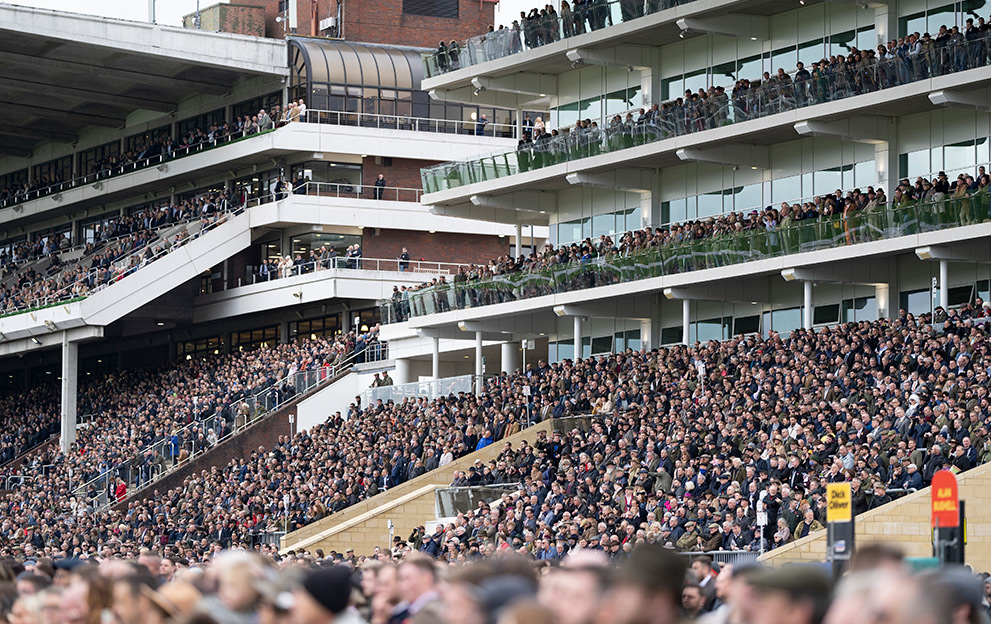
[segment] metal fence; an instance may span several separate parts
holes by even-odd
[[[679,552],[678,554],[682,556],[692,558],[702,556],[707,556],[711,557],[713,561],[722,564],[733,564],[752,563],[757,561],[760,556],[760,552],[750,551],[733,551],[720,550],[716,551],[694,552]]]
[[[516,492],[521,489],[521,483],[508,483],[479,486],[457,487],[448,487],[435,490],[436,513],[438,518],[452,518],[464,513],[478,509],[478,503],[489,503],[500,498],[504,495]]]
[[[363,405],[369,406],[381,399],[385,404],[391,401],[395,403],[400,403],[406,398],[425,398],[431,401],[441,396],[456,395],[461,393],[474,394],[476,389],[476,384],[480,382],[479,378],[475,375],[462,375],[442,379],[370,388],[364,390],[361,394]]]

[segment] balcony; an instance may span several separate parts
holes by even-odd
[[[988,221],[991,196],[984,190],[969,198],[927,203],[897,205],[893,203],[833,217],[796,222],[773,229],[757,229],[717,235],[709,238],[636,249],[627,254],[608,254],[587,262],[551,266],[530,271],[499,275],[474,275],[465,281],[441,284],[413,292],[408,302],[388,303],[383,311],[384,323],[457,310],[463,310],[606,286],[634,283],[650,279],[739,265],[793,255],[845,248],[976,225]],[[741,269],[732,273],[738,276],[746,272]],[[886,245],[885,250],[894,250],[896,246]],[[980,229],[986,235],[986,224]]]
[[[641,166],[669,166],[678,162],[682,155],[659,162],[657,152],[661,149],[674,150],[717,140],[739,142],[744,133],[765,135],[765,140],[784,141],[796,120],[814,117],[848,118],[851,109],[858,108],[862,114],[890,115],[897,100],[899,115],[929,109],[933,103],[955,103],[953,89],[975,89],[985,81],[991,48],[988,39],[932,49],[931,53],[912,57],[885,59],[852,67],[835,64],[823,68],[814,63],[811,71],[766,76],[750,82],[738,82],[736,88],[713,88],[705,95],[663,103],[642,116],[639,109],[614,118],[600,128],[596,122],[579,128],[570,128],[513,149],[459,162],[449,162],[420,170],[427,204],[454,203],[467,193],[443,193],[460,188],[547,169],[556,165],[589,159],[589,168],[610,166],[627,159],[641,159]],[[546,172],[551,176],[574,171],[584,167],[568,167]],[[527,176],[518,180],[530,188],[541,176]],[[951,98],[948,102],[932,97],[939,88]],[[698,140],[661,142],[699,134]],[[775,116],[781,115],[774,123],[749,123]],[[620,153],[624,155],[592,161],[593,157]],[[701,134],[727,128],[718,136]],[[498,190],[505,190],[511,185],[500,182]],[[798,115],[796,111],[810,109],[807,115]],[[548,189],[560,188],[560,184],[548,184]],[[890,96],[881,98],[875,95],[883,91]],[[648,145],[657,147],[634,150]]]

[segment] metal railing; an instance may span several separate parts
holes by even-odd
[[[3,490],[8,490],[25,485],[33,485],[35,481],[35,477],[28,475],[19,474],[15,475],[8,475],[3,477]]]
[[[126,484],[128,494],[147,486],[169,473],[187,464],[224,441],[240,433],[265,416],[291,401],[296,400],[312,392],[351,368],[361,358],[362,353],[355,352],[333,366],[298,372],[273,381],[257,393],[221,408],[206,418],[199,419],[140,449],[139,453],[131,456],[74,489],[73,494],[80,500],[93,498],[94,511],[99,511],[119,501],[113,493],[119,478]],[[223,436],[217,433],[222,428]]]
[[[415,117],[407,115],[389,115],[365,113],[352,111],[332,111],[307,109],[304,113],[304,122],[336,125],[450,134],[454,134],[508,138],[517,138],[517,125],[488,121],[483,125],[476,119],[460,120]]]
[[[970,197],[919,202],[894,202],[853,211],[848,214],[793,222],[775,227],[716,234],[711,237],[634,250],[628,253],[600,256],[588,262],[576,262],[521,272],[481,277],[474,274],[464,281],[444,282],[412,292],[409,297],[408,315],[412,317],[513,301],[548,295],[744,263],[793,254],[834,248],[975,224],[990,218],[991,194],[984,190]],[[383,315],[383,323],[390,317]]]
[[[827,102],[836,101],[933,77],[989,65],[991,58],[991,39],[981,39],[963,44],[926,47],[921,54],[829,65],[817,62],[811,70],[798,70],[759,77],[752,81],[737,81],[736,86],[725,90],[721,87],[711,88],[707,94],[693,94],[659,105],[656,110],[635,109],[603,121],[602,128],[595,123],[586,126],[562,128],[556,135],[546,134],[511,151],[504,151],[459,162],[449,162],[421,169],[422,185],[426,194],[509,176],[558,164],[622,150],[678,136],[704,131]]]
[[[216,139],[173,149],[169,151],[132,162],[114,165],[100,171],[52,184],[45,187],[17,193],[11,198],[0,202],[0,207],[15,206],[24,202],[59,193],[89,184],[98,185],[104,180],[168,162],[242,140],[275,131],[273,129],[261,131],[237,131]]]
[[[327,182],[307,181],[303,184],[293,187],[292,194],[297,195],[351,199],[370,199],[418,203],[423,193],[422,189],[414,188],[379,186],[372,184],[357,184],[344,180]],[[386,204],[383,208],[390,208]]]
[[[512,26],[488,32],[469,39],[462,43],[422,55],[426,76],[431,77],[504,57],[578,35],[626,22],[667,9],[689,3],[695,0],[620,0],[609,2],[602,0],[579,0],[570,4],[562,3],[560,13],[531,16],[519,22],[514,21]]]
[[[757,561],[762,554],[757,551],[735,550],[719,550],[717,551],[690,551],[678,552],[679,555],[690,558],[705,556],[711,557],[713,561],[723,564],[733,564],[752,563]]]
[[[435,490],[435,501],[437,518],[453,518],[467,512],[477,510],[479,503],[490,503],[506,494],[511,494],[522,489],[521,483],[502,483],[485,485],[460,487],[452,486]]]
[[[183,225],[190,226],[210,220],[191,233],[189,226],[173,236],[177,237],[187,234],[183,239],[170,241],[159,237],[113,261],[109,267],[90,268],[81,276],[44,297],[34,300],[29,304],[20,308],[2,311],[0,318],[46,308],[68,302],[81,300],[108,287],[225,223],[233,216],[240,214],[246,207],[269,201],[270,195],[249,200],[243,205],[206,215],[201,215],[179,222],[175,222],[162,227],[161,230],[170,230]],[[67,263],[66,267],[48,279],[56,279],[65,272],[73,271],[79,265]],[[149,250],[159,244],[166,244],[160,251],[149,253]]]
[[[361,394],[363,406],[371,406],[381,399],[385,403],[392,401],[399,404],[406,398],[424,398],[432,400],[442,396],[457,395],[461,393],[474,394],[478,380],[477,375],[462,375],[442,379],[385,386],[365,389]]]

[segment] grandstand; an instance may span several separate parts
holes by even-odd
[[[740,564],[765,557],[821,558],[828,483],[851,482],[853,510],[877,528],[911,506],[913,542],[923,543],[917,501],[941,469],[962,473],[977,493],[991,446],[987,338],[991,308],[991,114],[987,106],[991,36],[961,8],[816,2],[584,2],[487,32],[491,5],[448,0],[390,7],[386,28],[307,2],[308,21],[276,2],[211,7],[181,28],[0,5],[0,171],[0,412],[8,426],[0,439],[0,548],[15,557],[136,558],[148,548],[188,562],[208,562],[222,549],[253,549],[271,558],[391,547],[396,555],[416,550],[449,563],[511,550],[545,562],[588,548],[622,561],[642,542]],[[991,567],[991,550],[979,544],[967,551],[976,567]]]

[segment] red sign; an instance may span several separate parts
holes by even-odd
[[[958,485],[955,475],[946,469],[935,473],[932,480],[931,487],[932,511],[932,526],[941,528],[952,527],[958,527],[960,522],[958,490]]]

